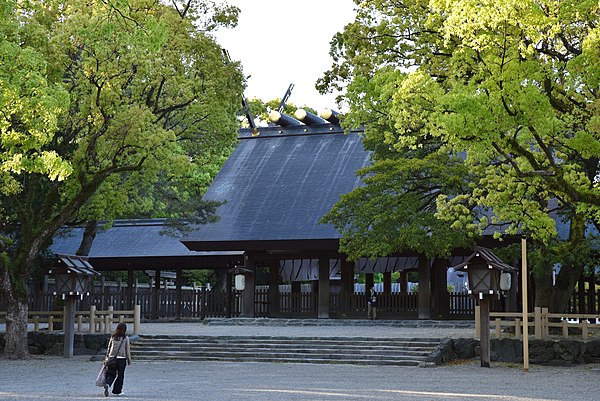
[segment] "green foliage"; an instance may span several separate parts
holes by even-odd
[[[325,218],[343,232],[342,250],[355,257],[363,255],[375,256],[408,249],[431,255],[442,255],[486,229],[496,231],[496,238],[506,234],[524,233],[542,244],[549,244],[557,237],[555,215],[577,222],[569,237],[576,243],[584,237],[586,219],[598,226],[600,213],[600,188],[597,184],[600,154],[600,98],[597,91],[600,72],[600,32],[598,28],[599,6],[597,1],[551,1],[531,2],[458,0],[454,1],[407,0],[403,1],[370,0],[358,2],[357,19],[332,39],[333,66],[319,82],[319,89],[344,88],[350,111],[343,121],[347,127],[365,125],[365,146],[374,151],[374,166],[362,172],[367,185],[346,196]]]
[[[2,99],[3,115],[21,124],[3,125],[3,156],[4,186],[11,182],[21,183],[2,199],[8,219],[42,226],[50,220],[63,223],[75,218],[83,220],[131,217],[169,217],[192,216],[199,211],[192,207],[204,192],[233,147],[238,126],[235,116],[238,107],[242,78],[238,63],[224,63],[220,47],[207,32],[219,25],[234,25],[239,10],[209,2],[174,3],[175,8],[141,0],[136,2],[84,4],[77,1],[42,4],[34,3],[13,4],[4,11],[12,16],[13,24],[3,24],[7,33],[16,38],[7,57],[29,53],[29,63],[6,68],[11,63],[3,63],[2,76],[11,76],[16,84],[5,90],[33,103],[22,104],[17,111],[5,94]],[[28,152],[54,168],[48,171],[24,161]],[[44,140],[33,143],[22,138],[36,137],[33,124],[45,130]],[[58,108],[44,98],[44,87],[53,88]],[[15,200],[30,197],[29,206]],[[23,113],[33,113],[39,120],[33,120]],[[33,85],[35,94],[28,88]]]
[[[8,253],[15,272],[10,278],[12,288],[22,285],[31,274],[35,258],[50,242],[54,234],[66,223],[138,216],[207,218],[205,207],[190,207],[202,194],[235,144],[238,125],[236,118],[243,81],[239,64],[224,61],[221,49],[209,32],[217,27],[235,25],[239,9],[210,1],[162,2],[139,0],[108,2],[92,2],[80,0],[37,2],[9,0],[0,2],[0,191],[1,207],[0,218],[5,234],[15,241]],[[18,301],[26,302],[25,294],[19,293]]]

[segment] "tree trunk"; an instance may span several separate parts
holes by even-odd
[[[554,288],[554,292],[552,302],[549,306],[550,311],[556,313],[563,313],[566,311],[570,297],[574,290],[576,284],[584,270],[584,265],[578,266],[563,266],[558,274]]]
[[[87,221],[85,227],[81,242],[79,247],[77,251],[76,250],[76,255],[81,256],[89,256],[90,251],[97,233],[97,220],[90,220],[92,221]]]
[[[567,308],[570,296],[574,290],[576,284],[584,270],[584,264],[575,262],[563,262],[560,270],[553,286],[552,279],[552,269],[545,269],[544,273],[536,274],[535,279],[535,285],[536,293],[535,306],[544,307],[548,307],[551,313],[564,313]],[[585,219],[579,215],[575,215],[570,224],[570,228],[567,252],[577,252],[577,246],[585,237]]]
[[[28,330],[27,324],[28,320],[28,307],[26,294],[17,294],[13,287],[14,283],[9,282],[8,266],[3,266],[3,276],[0,282],[2,285],[2,290],[6,296],[7,303],[6,328],[4,356],[9,359],[28,359],[30,356],[28,348],[27,334]]]
[[[538,273],[533,275],[533,281],[535,289],[535,296],[534,305],[537,307],[547,307],[549,308],[552,303],[552,299],[554,295],[554,288],[552,280],[552,270],[550,269],[549,271],[545,271],[542,273]]]

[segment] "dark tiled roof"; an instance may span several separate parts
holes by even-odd
[[[275,127],[262,129],[258,137],[243,136],[239,144],[227,161],[205,195],[205,199],[225,202],[217,211],[221,221],[200,227],[182,240],[193,249],[248,249],[240,247],[254,241],[300,241],[339,240],[340,234],[332,225],[318,223],[322,216],[328,212],[341,196],[362,184],[355,171],[370,164],[370,153],[364,150],[359,133],[344,134],[338,126],[327,124],[317,127]],[[228,243],[229,248],[224,247],[223,243]]]
[[[189,268],[193,267],[202,259],[208,259],[217,264],[219,259],[228,260],[241,256],[241,252],[203,252],[191,251],[181,243],[179,238],[163,233],[166,228],[164,220],[129,220],[125,221],[116,221],[111,228],[99,232],[93,242],[89,257],[90,263],[95,267],[100,266],[105,269],[108,262],[102,263],[109,260],[114,267],[133,266],[138,269],[159,267],[163,266],[171,268],[178,267]],[[74,255],[79,247],[84,229],[80,227],[62,229],[55,237],[50,251],[59,254]]]

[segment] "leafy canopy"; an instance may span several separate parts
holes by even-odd
[[[361,231],[377,235],[378,225],[384,218],[374,213],[378,207],[381,215],[391,201],[403,206],[419,184],[428,186],[414,207],[419,212],[434,197],[435,207],[427,210],[457,233],[477,234],[486,229],[495,231],[497,236],[524,231],[545,244],[557,236],[555,214],[567,219],[589,220],[599,225],[600,189],[598,185],[600,138],[600,50],[599,5],[597,1],[435,0],[357,1],[357,18],[332,40],[333,66],[318,83],[319,89],[344,88],[351,110],[345,121],[348,126],[365,125],[365,146],[374,151],[374,165],[366,172],[367,186],[341,201],[327,218],[352,236]],[[383,226],[389,236],[402,240],[389,249],[415,248],[403,240],[410,232]],[[366,206],[357,194],[369,191],[379,194],[381,201]],[[403,172],[413,167],[420,173],[407,178]],[[396,223],[396,228],[408,225],[403,215]],[[386,182],[377,190],[370,184],[378,180]],[[582,238],[584,224],[574,224],[580,230],[575,237]],[[396,180],[403,180],[402,191],[397,191]],[[438,169],[445,173],[436,175],[428,172]]]

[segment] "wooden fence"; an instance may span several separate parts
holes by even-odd
[[[93,305],[99,310],[107,310],[110,305],[116,310],[130,310],[135,305],[140,305],[141,320],[160,318],[198,318],[235,317],[240,315],[242,299],[240,292],[232,291],[231,298],[231,305],[227,305],[227,291],[208,290],[204,288],[184,289],[180,292],[181,303],[178,307],[178,295],[175,289],[138,288],[133,294],[128,295],[124,288],[106,286],[102,289],[98,288],[88,296],[76,303],[75,310],[89,310]],[[418,317],[418,293],[403,293],[378,294],[378,312],[381,318],[399,319],[404,318],[412,319]],[[279,294],[279,306],[277,316],[296,317],[313,317],[317,316],[318,293],[304,291],[296,293],[284,292]],[[331,317],[346,316],[364,317],[367,309],[366,300],[364,293],[356,292],[343,299],[339,291],[331,291],[330,296],[330,313]],[[473,319],[474,301],[467,293],[449,293],[449,319]],[[49,312],[62,310],[62,306],[52,294],[37,293],[30,295],[29,310]],[[273,309],[268,296],[268,288],[257,287],[255,295],[255,313],[257,317],[270,317]],[[4,306],[0,298],[0,310],[6,310]]]
[[[556,338],[558,337],[567,338],[571,335],[577,336],[584,340],[588,340],[590,336],[590,330],[600,330],[600,315],[596,314],[553,314],[548,312],[548,308],[543,308],[535,307],[533,313],[527,313],[527,322],[524,322],[522,313],[511,312],[507,313],[499,312],[490,312],[490,327],[493,331],[494,338],[500,339],[503,336],[513,336],[517,339],[521,339],[526,332],[530,336],[533,330],[534,338],[543,340]],[[479,306],[477,306],[475,313],[475,338],[480,338],[481,329],[481,324],[479,316]]]
[[[111,305],[105,310],[98,310],[94,305],[87,311],[75,311],[75,327],[77,333],[86,333],[93,334],[98,333],[111,334],[114,324],[123,323],[133,323],[133,334],[138,334],[141,320],[141,309],[139,305],[135,305],[134,310],[115,310]],[[37,332],[44,328],[49,332],[54,332],[58,326],[62,331],[62,327],[64,320],[64,309],[61,311],[29,311],[28,316],[28,324],[33,324],[33,331]],[[5,322],[6,312],[0,312],[0,321]]]

